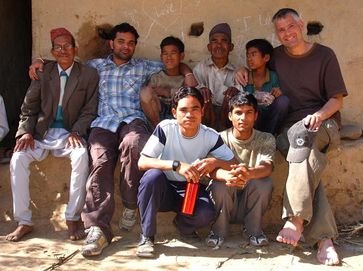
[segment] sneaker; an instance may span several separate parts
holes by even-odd
[[[132,209],[124,208],[122,215],[119,221],[119,228],[122,229],[129,231],[131,230],[136,223],[136,221],[137,209]]]
[[[216,235],[212,230],[208,236],[207,236],[206,240],[205,240],[208,247],[218,247],[222,245],[224,241],[224,238],[217,235]]]
[[[249,241],[250,245],[259,247],[263,246],[267,246],[269,243],[267,238],[263,233],[258,236],[252,236],[252,234],[249,238]]]
[[[136,254],[138,257],[145,258],[152,258],[155,256],[154,253],[154,237],[145,237],[145,236],[141,234],[141,238],[139,243],[138,244]]]
[[[85,232],[89,232],[88,233],[83,246],[81,250],[81,254],[86,257],[89,256],[96,256],[101,254],[104,248],[108,246],[109,245],[104,234],[101,229],[97,226],[92,226]]]

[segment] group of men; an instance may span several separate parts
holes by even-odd
[[[51,31],[52,54],[56,60],[31,65],[30,74],[33,79],[24,100],[14,153],[10,166],[14,213],[18,227],[5,238],[16,242],[33,229],[29,204],[29,163],[45,159],[50,149],[55,156],[66,156],[70,158],[72,167],[69,202],[65,214],[70,240],[77,240],[86,237],[82,252],[84,256],[98,255],[112,242],[113,235],[110,223],[115,209],[114,192],[114,172],[119,156],[121,166],[120,175],[120,190],[124,209],[119,222],[120,228],[131,229],[136,223],[138,208],[140,213],[141,237],[136,254],[141,257],[155,257],[156,213],[163,211],[175,211],[177,215],[173,221],[180,234],[189,238],[198,238],[197,228],[212,226],[206,240],[207,246],[221,246],[228,232],[229,223],[243,223],[250,244],[256,246],[267,245],[268,241],[262,230],[261,220],[271,198],[273,161],[276,146],[287,158],[289,165],[283,204],[283,219],[287,221],[277,236],[277,241],[296,246],[303,234],[306,242],[318,245],[317,259],[323,264],[334,265],[340,262],[332,242],[337,235],[335,220],[324,192],[320,177],[326,163],[325,153],[339,141],[340,109],[347,93],[336,57],[332,50],[322,45],[305,41],[303,36],[304,24],[296,10],[285,8],[278,11],[272,19],[281,46],[275,48],[271,57],[271,65],[278,75],[282,93],[289,98],[289,112],[276,142],[272,134],[255,130],[254,126],[259,114],[258,100],[251,94],[246,95],[243,90],[248,81],[248,71],[243,67],[237,70],[230,62],[228,56],[233,47],[230,27],[224,23],[217,25],[210,30],[208,49],[212,56],[200,63],[192,70],[180,62],[184,56],[184,46],[170,37],[161,43],[161,62],[133,58],[139,35],[134,27],[126,23],[115,26],[109,34],[109,43],[112,53],[106,58],[90,60],[85,66],[73,60],[77,51],[73,35],[62,27]],[[188,181],[199,184],[193,216],[184,215],[180,210]],[[224,118],[232,122],[232,127],[219,133],[201,123],[207,123],[220,130],[226,128]],[[175,118],[163,120],[158,114],[162,109],[169,108],[167,113]],[[168,79],[173,79],[173,83],[168,85]],[[150,134],[150,126],[156,129]],[[200,180],[212,180],[206,183]]]

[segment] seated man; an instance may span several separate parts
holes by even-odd
[[[276,149],[275,138],[270,134],[253,129],[255,121],[258,117],[257,102],[253,95],[238,94],[231,99],[229,103],[229,117],[234,127],[222,132],[221,136],[224,142],[230,147],[239,163],[239,164],[232,166],[232,170],[217,169],[217,170],[209,188],[211,192],[211,197],[215,204],[217,216],[210,233],[206,240],[207,245],[213,247],[220,246],[223,242],[229,230],[229,223],[243,223],[248,236],[250,244],[254,246],[263,246],[269,243],[261,228],[262,217],[267,208],[272,192],[272,181],[270,177],[273,167],[273,159]]]
[[[228,112],[228,100],[243,88],[234,84],[234,75],[235,67],[229,60],[229,53],[233,50],[234,46],[232,42],[231,27],[226,23],[221,23],[214,26],[209,33],[209,43],[207,46],[211,56],[197,64],[193,70],[193,72],[199,85],[198,86],[203,94],[205,105],[205,114],[203,123],[216,129],[219,131],[227,127],[226,123]]]
[[[179,39],[172,36],[168,36],[162,40],[160,45],[161,53],[160,57],[164,65],[164,69],[153,75],[151,77],[147,87],[143,88],[140,92],[140,100],[143,111],[153,127],[155,128],[158,123],[162,120],[172,118],[171,111],[171,101],[177,90],[185,84],[185,78],[180,71],[180,64],[184,57],[184,43]],[[185,76],[194,77],[192,73],[189,73]],[[197,82],[195,80],[195,84],[189,86],[196,86]]]
[[[304,24],[298,13],[294,10],[289,8],[283,8],[274,15],[272,20],[275,27],[276,34],[281,43],[279,47],[275,48],[272,63],[279,76],[281,87],[290,100],[290,110],[284,124],[286,128],[277,139],[277,147],[285,155],[288,151],[289,171],[286,183],[283,206],[283,219],[287,220],[277,237],[277,241],[296,246],[303,233],[305,241],[309,244],[318,246],[317,259],[320,263],[327,265],[335,265],[339,263],[339,258],[332,241],[338,234],[334,216],[325,194],[321,176],[327,162],[325,153],[339,142],[340,115],[339,111],[343,104],[343,97],[348,95],[336,56],[330,48],[319,44],[306,41],[303,34]],[[311,133],[316,135],[310,139]]]
[[[138,197],[138,205],[140,212],[142,233],[140,242],[137,251],[137,257],[154,257],[154,240],[156,232],[156,218],[157,212],[173,211],[177,213],[174,223],[182,235],[197,237],[196,229],[207,226],[213,219],[215,214],[213,205],[204,186],[200,185],[196,201],[194,216],[185,216],[180,212],[187,182],[198,183],[201,177],[220,167],[228,168],[234,155],[215,131],[201,124],[204,103],[202,95],[196,88],[181,88],[176,94],[173,100],[172,112],[176,120],[164,120],[158,125],[142,151],[138,164],[141,170],[147,170],[140,182]],[[205,158],[210,154],[216,158]]]
[[[87,134],[91,122],[96,117],[98,93],[98,78],[97,71],[74,61],[77,51],[74,38],[70,32],[63,27],[51,30],[52,54],[57,61],[44,65],[44,72],[39,74],[40,79],[32,82],[27,92],[22,106],[19,126],[16,136],[16,143],[10,165],[11,182],[13,199],[14,218],[18,223],[18,227],[5,238],[10,241],[18,241],[33,229],[32,213],[29,207],[30,198],[29,191],[29,164],[33,161],[40,161],[46,158],[50,150],[55,157],[70,157],[72,168],[70,184],[69,200],[65,214],[70,240],[76,240],[84,237],[83,223],[80,219],[80,214],[85,201],[85,186],[89,171],[87,146],[84,138]]]
[[[5,108],[4,101],[1,95],[0,96],[0,142],[2,141],[9,131],[9,129],[6,112]]]

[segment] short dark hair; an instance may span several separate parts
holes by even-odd
[[[113,27],[110,32],[108,36],[109,41],[110,40],[114,40],[115,39],[118,32],[124,33],[128,32],[132,33],[135,37],[136,44],[139,37],[139,35],[136,29],[131,25],[125,22],[120,24],[119,24]]]
[[[275,13],[272,18],[272,22],[273,22],[278,19],[284,18],[285,17],[289,14],[293,15],[295,18],[300,19],[300,17],[299,13],[295,10],[291,8],[282,8]]]
[[[263,58],[267,53],[270,57],[270,59],[266,64],[269,69],[270,68],[269,64],[271,60],[273,52],[273,47],[270,42],[269,42],[265,39],[255,39],[248,41],[245,47],[246,49],[246,53],[249,48],[253,47],[257,48],[262,55]]]
[[[249,48],[253,47],[257,48],[261,53],[263,57],[264,56],[267,54],[271,56],[272,56],[273,51],[273,47],[270,42],[265,39],[254,39],[249,41],[248,41],[245,47],[247,52]]]
[[[245,105],[252,106],[256,112],[258,111],[257,102],[256,98],[251,94],[247,94],[247,95],[243,93],[236,94],[238,95],[233,96],[229,102],[229,112],[232,112],[235,107],[241,106]]]
[[[173,98],[172,103],[172,108],[176,109],[178,105],[179,100],[180,100],[188,96],[191,96],[196,98],[200,103],[202,108],[203,108],[204,104],[204,99],[202,95],[198,89],[194,87],[181,87],[176,93]]]
[[[178,38],[173,36],[168,36],[161,41],[160,46],[161,51],[162,51],[164,46],[171,45],[173,45],[177,47],[180,54],[184,52],[184,47],[185,47],[183,42]]]

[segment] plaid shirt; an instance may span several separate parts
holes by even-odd
[[[128,62],[122,65],[118,66],[112,61],[112,54],[106,58],[98,59],[94,59],[87,62],[88,65],[97,69],[100,78],[99,83],[99,94],[98,117],[92,122],[91,127],[99,127],[115,133],[121,122],[129,123],[137,118],[145,120],[144,114],[140,106],[140,100],[139,95],[141,87],[145,84],[151,74],[158,72],[163,68],[163,64],[158,61],[151,61],[143,59],[132,59]]]

